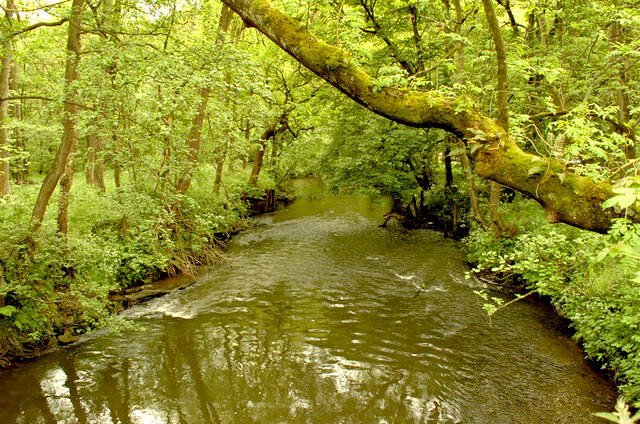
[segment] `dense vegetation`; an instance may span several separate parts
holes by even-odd
[[[7,0],[2,25],[2,66],[0,88],[0,363],[113,321],[109,293],[217,259],[219,238],[243,226],[247,197],[262,197],[267,189],[287,194],[292,178],[311,176],[325,179],[333,190],[386,194],[396,201],[390,216],[409,226],[433,225],[468,236],[466,242],[474,274],[488,275],[550,297],[559,312],[571,320],[586,353],[611,369],[627,397],[640,405],[640,240],[636,132],[639,120],[640,7],[632,1],[480,1],[364,0],[176,2],[109,0],[100,2],[76,0],[43,5],[36,2]],[[487,298],[485,306],[491,314],[502,306]],[[347,98],[316,77],[314,73],[342,91]]]

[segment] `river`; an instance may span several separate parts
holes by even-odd
[[[497,292],[480,281],[463,278],[467,267],[459,243],[430,230],[406,231],[398,227],[377,228],[387,204],[362,197],[335,196],[320,200],[302,199],[277,212],[257,218],[256,226],[236,236],[227,248],[232,261],[208,268],[191,287],[128,309],[124,314],[144,329],[125,330],[115,334],[104,329],[84,338],[80,343],[0,373],[0,423],[536,423],[599,423],[590,413],[612,409],[616,394],[610,383],[590,367],[553,312],[534,301],[520,301],[488,319],[474,290],[484,289],[510,300],[510,294]],[[424,284],[424,290],[416,296],[416,287]]]

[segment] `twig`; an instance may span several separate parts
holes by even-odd
[[[518,296],[512,300],[496,308],[493,313],[494,314],[499,310],[507,307],[535,293],[537,293],[538,289],[534,289],[523,295],[519,296]]]

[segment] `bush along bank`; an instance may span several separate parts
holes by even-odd
[[[175,195],[171,198],[158,194],[152,189],[129,186],[112,190],[105,194],[85,185],[77,184],[69,209],[70,231],[66,236],[57,232],[53,214],[47,216],[41,230],[30,235],[26,226],[37,191],[36,185],[23,187],[1,200],[0,211],[0,366],[7,366],[16,360],[33,357],[55,346],[72,342],[81,334],[108,325],[127,325],[117,314],[124,302],[113,293],[131,294],[139,289],[132,289],[178,271],[193,274],[195,267],[215,261],[221,257],[220,239],[246,226],[246,208],[240,200],[232,202],[195,190],[189,196]]]
[[[505,283],[519,285],[548,297],[557,311],[571,321],[575,339],[583,346],[586,356],[596,361],[613,374],[621,392],[636,408],[640,407],[640,226],[621,219],[615,222],[612,230],[606,236],[584,231],[561,224],[548,224],[539,206],[530,200],[520,200],[504,207],[503,216],[509,217],[520,230],[517,235],[507,238],[495,238],[492,233],[473,228],[465,241],[469,262],[475,266],[469,273]],[[486,299],[485,309],[491,314],[501,306],[496,300]]]

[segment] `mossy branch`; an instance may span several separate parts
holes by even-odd
[[[247,26],[256,28],[299,62],[355,101],[377,114],[402,124],[414,127],[444,129],[461,138],[468,145],[480,145],[472,154],[475,164],[475,170],[478,175],[512,188],[537,200],[544,209],[550,222],[563,222],[584,229],[605,233],[611,226],[611,219],[619,214],[603,210],[602,203],[612,196],[611,184],[604,181],[597,181],[568,172],[562,163],[554,159],[535,156],[522,151],[498,124],[474,107],[472,100],[464,96],[450,98],[434,92],[426,92],[384,87],[375,84],[375,79],[355,64],[351,57],[340,48],[327,44],[313,35],[304,24],[281,13],[267,0],[221,0],[241,17]],[[549,167],[547,173],[538,173],[540,162]],[[632,219],[637,220],[640,214],[633,214]]]

